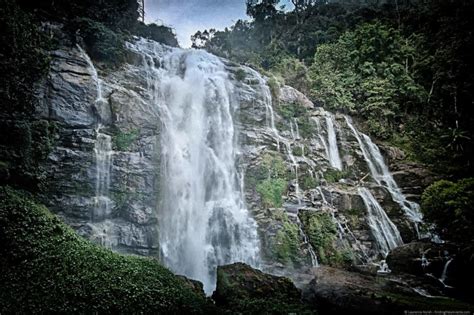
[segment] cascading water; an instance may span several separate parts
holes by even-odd
[[[402,239],[398,230],[394,223],[390,220],[386,213],[369,190],[364,187],[359,187],[359,193],[367,209],[367,221],[373,235],[378,246],[380,252],[385,258],[390,250],[403,244]]]
[[[177,273],[202,281],[207,294],[211,293],[215,287],[216,266],[237,262],[244,262],[258,267],[259,259],[259,246],[256,223],[250,216],[244,202],[241,187],[242,177],[236,170],[237,138],[232,115],[238,106],[231,101],[233,87],[223,63],[217,57],[200,50],[165,49],[160,45],[143,39],[128,46],[143,57],[142,71],[147,80],[150,100],[156,104],[160,113],[163,127],[161,140],[162,152],[162,201],[160,207],[160,244],[164,263]],[[161,67],[155,66],[158,59]]]
[[[422,216],[418,204],[414,202],[408,201],[396,183],[384,160],[382,155],[379,149],[368,136],[357,131],[351,122],[351,121],[346,115],[345,119],[347,124],[352,131],[358,142],[371,173],[372,176],[377,183],[387,189],[391,195],[393,200],[398,203],[410,220],[415,223],[415,227],[417,228],[417,223],[422,222]]]
[[[331,116],[326,116],[327,131],[328,137],[328,156],[330,163],[331,166],[336,169],[341,170],[342,170],[342,164],[337,144],[337,139],[334,127],[333,115],[329,115]]]
[[[337,138],[334,126],[334,116],[331,114],[327,114],[326,118],[325,116],[326,127],[327,141],[323,135],[323,129],[319,117],[313,117],[313,121],[315,122],[316,126],[317,133],[321,143],[325,151],[325,153],[330,165],[334,168],[338,170],[342,170],[342,164],[337,143]]]
[[[100,132],[102,127],[99,122],[96,129],[96,139],[94,147],[96,170],[96,193],[94,200],[95,207],[91,216],[92,222],[97,222],[107,217],[111,212],[111,206],[112,202],[109,196],[110,182],[110,170],[112,165],[113,153],[111,136]],[[102,80],[99,78],[98,73],[91,59],[81,46],[77,45],[77,47],[88,64],[88,69],[93,80],[96,86],[96,93],[95,106],[99,106],[105,101],[103,97],[102,88]]]
[[[101,133],[100,132],[100,126],[96,130],[97,136],[94,148],[96,168],[96,195],[94,199],[95,203],[95,209],[93,214],[92,221],[97,221],[107,217],[111,212],[111,199],[109,198],[110,178],[110,172],[113,154],[111,136]]]

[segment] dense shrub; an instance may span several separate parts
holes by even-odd
[[[134,33],[139,36],[146,38],[174,47],[178,47],[178,42],[176,36],[171,28],[162,25],[158,25],[153,23],[147,25],[141,22],[138,22]]]
[[[423,193],[421,207],[426,221],[436,224],[436,231],[444,238],[468,243],[474,241],[474,233],[473,229],[474,221],[474,178],[467,178],[456,182],[441,180],[436,182],[427,188]]]
[[[45,208],[24,194],[6,187],[0,187],[0,313],[121,313],[203,313],[211,311],[204,297],[193,291],[187,283],[175,276],[153,259],[119,255],[111,251],[92,244],[79,236]]]

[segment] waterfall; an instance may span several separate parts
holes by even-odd
[[[96,129],[96,139],[94,147],[96,170],[96,193],[94,199],[94,205],[95,207],[92,214],[92,222],[100,221],[106,218],[111,212],[111,206],[112,202],[109,196],[110,180],[110,171],[112,164],[113,153],[111,136],[100,132],[102,127],[99,122]],[[97,70],[89,56],[81,46],[77,44],[77,46],[82,56],[87,62],[89,72],[96,87],[96,94],[95,105],[97,106],[104,102],[102,90],[102,80],[99,78]]]
[[[315,122],[318,136],[323,147],[328,161],[331,166],[332,167],[338,170],[342,170],[342,164],[337,143],[337,138],[334,126],[334,116],[328,113],[325,118],[326,126],[327,142],[322,133],[323,132],[320,121],[319,117],[313,117],[313,121]]]
[[[331,166],[336,169],[341,170],[342,170],[342,165],[337,144],[337,140],[335,130],[334,128],[333,115],[329,115],[331,116],[326,116],[327,131],[328,139],[328,156],[330,163]]]
[[[257,267],[259,262],[259,243],[256,223],[250,216],[245,204],[241,186],[243,177],[236,169],[236,156],[238,152],[236,131],[234,125],[233,114],[238,105],[232,102],[233,85],[220,59],[202,50],[187,50],[166,48],[156,43],[142,39],[133,44],[129,44],[130,49],[134,50],[143,57],[142,71],[147,80],[149,97],[159,110],[162,122],[161,146],[162,154],[162,193],[159,222],[160,242],[163,262],[175,272],[203,282],[206,294],[211,294],[215,287],[217,266],[237,262],[244,262]]]
[[[442,284],[446,287],[448,286],[445,283],[445,282],[447,278],[447,274],[448,268],[451,263],[453,260],[453,258],[450,258],[445,264],[440,278],[439,279]]]
[[[408,218],[415,223],[415,227],[417,228],[417,223],[422,222],[422,216],[418,204],[414,202],[408,201],[396,183],[384,160],[384,159],[379,149],[368,136],[357,131],[347,116],[345,118],[347,124],[352,131],[358,142],[373,178],[378,184],[386,188],[391,195],[393,200],[398,203]]]
[[[111,214],[111,199],[109,198],[110,178],[110,171],[112,163],[113,152],[112,147],[111,136],[104,134],[100,132],[100,124],[96,131],[97,136],[94,147],[96,170],[96,194],[94,198],[95,207],[92,218],[93,222],[102,220]]]
[[[391,249],[403,244],[400,234],[397,228],[389,218],[386,213],[369,190],[364,187],[359,187],[359,193],[367,209],[367,221],[372,233],[379,248],[379,252],[385,257]]]

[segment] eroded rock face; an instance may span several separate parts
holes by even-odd
[[[156,208],[159,195],[159,128],[157,110],[148,102],[146,93],[138,86],[144,80],[132,66],[128,66],[105,77],[100,75],[102,99],[99,100],[98,83],[93,74],[91,66],[83,52],[77,47],[64,46],[52,53],[51,69],[46,83],[42,86],[39,112],[43,117],[59,125],[56,142],[46,164],[50,185],[44,197],[46,204],[82,235],[106,246],[122,252],[146,255],[158,255],[157,221]],[[110,136],[113,148],[109,169],[110,175],[108,192],[109,204],[109,213],[96,213],[98,206],[96,186],[98,179],[96,145],[99,132]]]

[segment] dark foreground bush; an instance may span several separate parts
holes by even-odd
[[[39,205],[26,195],[7,187],[0,187],[0,313],[29,313],[33,312],[50,313],[64,312],[103,313],[210,313],[209,305],[204,298],[190,289],[185,282],[174,275],[156,261],[150,259],[120,255],[94,245],[76,234],[43,206]]]

